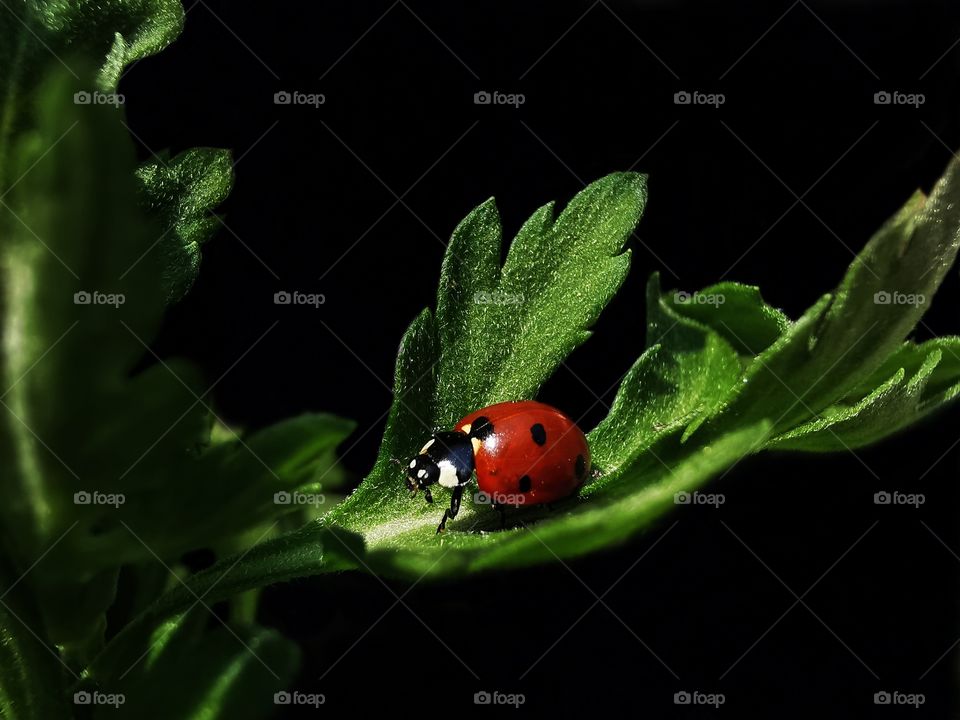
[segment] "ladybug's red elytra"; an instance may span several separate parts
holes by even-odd
[[[537,401],[516,401],[495,404],[469,414],[459,421],[453,431],[436,432],[408,464],[406,485],[413,493],[422,488],[427,502],[434,502],[429,487],[435,483],[452,490],[451,502],[437,529],[438,534],[443,531],[447,520],[455,518],[459,510],[463,491],[475,471],[479,490],[485,494],[495,508],[544,504],[572,496],[584,482],[590,469],[590,451],[583,432],[570,418],[555,408]]]

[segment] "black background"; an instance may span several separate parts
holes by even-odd
[[[358,432],[344,445],[346,465],[360,478],[373,462],[387,409],[397,343],[409,321],[433,300],[445,240],[458,221],[485,198],[496,196],[508,238],[533,210],[552,198],[564,202],[594,178],[629,168],[649,173],[650,201],[635,237],[632,273],[585,343],[540,394],[591,428],[603,415],[621,375],[644,348],[644,282],[657,269],[665,285],[691,291],[722,278],[760,285],[767,300],[795,317],[836,282],[869,235],[918,187],[929,189],[960,140],[960,6],[946,2],[700,4],[661,2],[494,3],[356,2],[249,4],[207,1],[189,7],[185,33],[169,50],[134,66],[120,85],[142,153],[204,145],[233,148],[237,162],[235,190],[222,208],[229,228],[205,247],[201,276],[191,294],[171,312],[157,345],[162,354],[187,356],[204,368],[224,417],[251,429],[309,409],[330,411],[358,420]],[[525,693],[525,711],[559,716],[606,709],[651,717],[711,717],[714,709],[674,705],[675,691],[721,692],[729,716],[944,717],[956,715],[958,573],[956,407],[875,448],[832,456],[764,455],[745,462],[710,487],[727,498],[720,510],[682,507],[624,548],[569,563],[454,583],[419,584],[387,613],[407,587],[358,574],[301,581],[267,590],[260,618],[301,642],[306,658],[297,689],[326,694],[324,713],[393,704],[429,714],[494,713],[472,705],[477,690]],[[958,276],[953,270],[916,337],[958,332]],[[282,289],[324,293],[327,302],[318,310],[273,305],[272,294]],[[873,493],[882,489],[925,493],[926,503],[919,509],[874,506]],[[919,711],[874,706],[874,692],[923,692],[927,701]],[[873,94],[886,89],[926,95],[920,108],[874,105]],[[475,106],[472,95],[482,90],[524,94],[523,107]],[[277,90],[324,93],[321,108],[274,105]],[[675,91],[723,92],[721,108],[675,105]]]

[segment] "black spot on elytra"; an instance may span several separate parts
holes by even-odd
[[[546,434],[544,426],[539,423],[532,425],[530,429],[533,440],[537,445],[542,446],[546,443]]]
[[[471,429],[469,434],[471,438],[475,438],[482,441],[494,432],[494,426],[487,417],[482,416],[475,419],[471,425]]]
[[[578,479],[582,479],[584,477],[586,470],[586,466],[585,459],[582,455],[578,455],[575,461],[575,472]]]
[[[531,488],[531,478],[527,475],[523,475],[519,480],[519,492],[524,493],[529,492]]]

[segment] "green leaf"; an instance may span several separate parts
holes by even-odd
[[[5,191],[20,176],[11,170],[9,157],[20,133],[34,125],[34,92],[52,73],[65,71],[78,81],[88,79],[91,56],[99,69],[96,82],[78,90],[114,93],[122,71],[132,63],[161,50],[176,38],[183,26],[184,10],[179,0],[77,0],[70,2],[51,2],[47,0],[23,0],[6,4],[0,16],[0,67],[5,68],[0,78],[0,190]]]
[[[184,11],[180,0],[116,0],[57,3],[30,0],[10,4],[0,15],[0,65],[8,70],[0,77],[0,194],[18,180],[9,159],[22,133],[36,124],[36,90],[50,74],[65,72],[79,82],[89,79],[91,65],[97,66],[96,81],[77,88],[92,103],[97,93],[109,94],[98,100],[122,109],[124,96],[115,93],[121,74],[133,63],[162,50],[178,36],[183,27]],[[180,299],[193,284],[200,261],[200,245],[210,237],[220,222],[209,211],[225,199],[232,185],[232,167],[229,151],[199,148],[186,151],[171,159],[165,151],[136,171],[143,186],[143,201],[166,231],[146,253],[158,252],[165,266],[162,277],[170,302]],[[57,142],[57,136],[46,138],[47,143]]]
[[[129,623],[96,659],[90,668],[90,674],[104,682],[110,682],[124,673],[151,643],[150,636],[161,623],[187,610],[200,599],[209,606],[232,597],[243,591],[306,576],[355,568],[364,551],[363,539],[358,536],[340,529],[323,527],[319,522],[312,522],[301,529],[262,543],[193,575],[183,584],[178,582],[173,589],[159,598],[133,622]]]
[[[822,452],[852,449],[876,442],[916,422],[960,394],[960,338],[942,338],[918,345],[908,342],[895,353],[859,388],[841,402],[829,407],[816,419],[795,428],[771,440],[768,448]],[[858,390],[869,388],[868,394],[861,396]],[[888,379],[882,382],[876,382],[885,375]]]
[[[137,170],[116,87],[125,68],[168,44],[182,29],[184,9],[178,0],[114,0],[59,3],[25,0],[0,9],[0,231],[0,455],[5,471],[0,516],[4,528],[0,565],[19,581],[4,587],[0,604],[0,715],[13,718],[71,717],[64,674],[81,671],[102,647],[110,607],[111,623],[143,608],[143,594],[155,594],[181,570],[176,558],[189,549],[245,548],[255,527],[267,534],[299,508],[274,498],[277,491],[319,492],[343,481],[333,451],[353,425],[332,416],[313,413],[242,437],[219,423],[216,438],[205,395],[210,391],[194,369],[181,361],[158,358],[150,347],[168,302],[181,298],[195,278],[201,246],[220,222],[211,212],[228,195],[233,178],[229,153],[210,149],[189,150],[171,159],[166,152]],[[274,714],[273,691],[285,686],[294,672],[296,649],[271,632],[255,629],[190,633],[180,618],[164,628],[179,641],[157,642],[148,668],[107,678],[122,686],[127,700],[119,711],[94,707],[92,716],[261,717]],[[114,646],[132,669],[154,627],[133,623]],[[332,551],[315,555],[325,540],[348,534],[325,530],[312,538],[314,552],[298,569],[349,566]],[[253,551],[247,557],[261,577],[283,578],[283,563]],[[202,590],[211,603],[238,593],[237,584],[218,577]],[[120,566],[143,583],[139,596],[118,601]],[[110,496],[107,502],[84,502],[92,495]],[[277,670],[261,678],[263,660]]]
[[[147,551],[132,531],[120,527],[114,504],[77,504],[78,492],[114,495],[158,483],[161,476],[177,475],[210,431],[206,408],[195,400],[200,390],[195,374],[173,363],[134,373],[160,323],[165,303],[158,258],[146,253],[160,233],[137,207],[132,146],[115,112],[102,106],[74,104],[76,86],[66,72],[36,90],[36,126],[23,132],[9,164],[19,181],[9,188],[0,207],[2,311],[0,319],[3,347],[0,363],[4,392],[0,414],[0,454],[7,469],[7,488],[0,512],[5,528],[5,551],[25,567],[44,554],[45,562],[31,575],[52,641],[88,647],[103,630],[103,612],[113,599],[115,571],[111,566]]]
[[[36,612],[35,603],[22,582],[14,583],[12,573],[8,571],[3,574],[3,597],[0,603],[0,715],[7,720],[54,720],[72,717],[65,700],[67,670],[60,662],[53,647],[45,644],[42,639],[43,627],[42,620]]]
[[[712,329],[722,337],[742,356],[750,359],[767,349],[788,329],[790,322],[783,312],[766,304],[762,299],[759,288],[731,282],[722,282],[708,287],[698,292],[674,291],[663,296],[662,302],[666,302],[676,314],[698,322]]]
[[[940,360],[930,375],[920,399],[923,409],[931,409],[935,406],[948,401],[954,396],[953,386],[960,371],[960,338],[947,336],[917,344],[911,341],[906,342],[886,359],[875,371],[851,390],[848,400],[864,397],[902,367],[908,376],[916,374],[932,354],[939,353]]]
[[[954,260],[960,243],[960,191],[957,187],[960,163],[952,161],[928,199],[919,192],[874,235],[849,268],[835,293],[822,298],[748,366],[738,394],[702,428],[711,437],[720,435],[732,428],[764,418],[772,418],[777,435],[808,421],[844,397],[897,350],[920,319]]]
[[[412,524],[436,527],[436,510],[421,502],[412,504],[402,481],[402,472],[391,460],[412,457],[435,427],[447,427],[472,410],[497,401],[530,398],[568,353],[590,335],[586,329],[620,286],[628,266],[629,254],[620,251],[639,218],[646,196],[644,175],[620,172],[593,183],[575,197],[555,220],[552,203],[541,208],[523,225],[500,268],[501,238],[498,215],[491,200],[478,207],[455,229],[442,266],[436,320],[426,311],[414,323],[403,340],[397,363],[395,401],[376,466],[357,491],[331,513],[328,521],[363,534],[373,544]],[[469,523],[475,511],[465,506],[461,523]]]
[[[344,476],[335,472],[336,448],[354,428],[354,423],[328,414],[309,414],[286,420],[247,436],[232,434],[232,438],[184,460],[175,475],[161,473],[151,474],[151,483],[130,488],[124,505],[100,518],[98,542],[85,548],[90,566],[96,567],[98,561],[109,567],[122,559],[128,561],[150,561],[154,553],[169,558],[196,547],[208,547],[219,539],[231,538],[249,528],[298,510],[308,504],[325,504],[325,492],[334,489]],[[177,532],[170,532],[170,518],[176,518],[180,526]],[[123,523],[136,530],[137,538],[133,544],[130,531]],[[118,557],[119,547],[129,546],[127,553]],[[104,557],[103,546],[115,548]]]
[[[198,605],[186,613],[174,617],[161,624],[151,636],[144,654],[124,670],[120,679],[101,682],[98,692],[123,695],[123,703],[116,706],[98,705],[96,716],[106,718],[128,718],[159,717],[202,720],[273,717],[276,711],[274,693],[281,691],[293,680],[299,661],[299,652],[296,646],[273,631],[260,628],[231,628],[219,626],[207,631],[211,611]],[[93,688],[79,692],[94,692]]]
[[[575,197],[555,220],[553,203],[543,206],[525,223],[512,243],[504,265],[500,267],[501,237],[499,217],[492,199],[479,206],[454,231],[442,267],[436,318],[439,345],[437,409],[437,426],[449,426],[471,410],[501,401],[531,397],[571,351],[589,337],[588,329],[621,285],[629,268],[629,251],[621,253],[625,241],[638,222],[646,200],[646,177],[633,173],[617,173],[593,183]]]
[[[200,246],[209,239],[219,227],[221,221],[210,211],[226,199],[230,192],[233,182],[232,158],[230,151],[207,148],[193,148],[171,159],[166,152],[138,167],[136,174],[142,185],[144,203],[148,210],[157,216],[165,230],[157,250],[163,258],[164,273],[163,278],[170,301],[179,300],[189,290],[198,273],[201,255]]]
[[[728,396],[740,378],[741,367],[735,350],[720,334],[678,312],[660,292],[658,275],[653,275],[648,285],[647,342],[650,347],[639,359],[624,379],[608,415],[588,436],[594,464],[604,471],[604,476],[587,488],[588,492],[609,481],[622,468],[626,468],[661,438],[685,427],[712,410]]]
[[[43,554],[44,562],[30,575],[51,640],[84,657],[96,650],[105,626],[104,613],[115,599],[117,566],[124,563],[171,561],[187,550],[213,546],[262,523],[291,512],[296,507],[275,502],[274,493],[300,489],[331,469],[336,445],[352,430],[353,424],[324,414],[307,415],[247,436],[210,446],[211,419],[197,371],[181,361],[158,359],[148,347],[161,322],[167,299],[162,258],[151,251],[163,231],[139,208],[131,143],[115,112],[105,107],[72,103],[75,84],[66,72],[37,91],[37,127],[23,135],[13,159],[18,181],[0,203],[0,286],[4,290],[0,310],[0,374],[5,392],[0,400],[0,455],[7,470],[7,485],[0,513],[5,528],[4,551],[23,569]],[[78,504],[77,497],[112,496],[111,502]],[[111,305],[92,300],[96,294],[115,297]]]
[[[135,431],[138,416],[149,417],[153,403],[139,409],[129,403],[125,380],[145,350],[139,338],[154,336],[164,306],[155,264],[148,258],[127,272],[139,253],[149,245],[155,232],[138,211],[131,175],[134,167],[132,148],[110,109],[73,105],[71,79],[62,77],[40,90],[39,126],[24,136],[12,163],[20,181],[9,190],[0,207],[3,300],[0,324],[3,332],[2,375],[5,392],[0,441],[4,457],[13,458],[9,481],[19,487],[14,504],[0,509],[26,557],[36,557],[66,527],[62,520],[73,512],[73,494],[92,478],[120,476],[115,460],[100,466],[103,426],[78,419],[111,417]],[[115,298],[112,304],[77,304],[96,293]],[[110,411],[118,406],[133,413],[122,420]],[[173,378],[159,389],[177,396]]]
[[[161,51],[177,38],[183,28],[185,14],[180,0],[113,0],[105,4],[88,1],[80,3],[82,15],[74,23],[84,28],[84,36],[90,37],[92,20],[97,19],[106,30],[114,26],[113,42],[98,74],[98,86],[107,89],[116,89],[123,70],[136,61]],[[116,16],[114,23],[107,24],[103,18]]]

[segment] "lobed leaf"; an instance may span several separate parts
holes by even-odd
[[[607,482],[649,450],[661,438],[686,427],[711,411],[729,395],[740,378],[741,368],[736,351],[720,334],[678,312],[660,292],[658,275],[653,275],[648,283],[647,302],[647,349],[624,378],[608,415],[588,436],[595,466],[603,471],[601,478],[586,488],[587,493]]]
[[[36,127],[23,133],[11,166],[21,180],[9,189],[0,205],[0,322],[2,395],[0,399],[0,456],[5,460],[7,491],[0,513],[5,529],[4,550],[22,571],[41,555],[45,560],[30,576],[50,638],[84,659],[97,650],[105,628],[104,613],[115,599],[117,568],[124,563],[170,561],[192,548],[212,547],[261,523],[290,513],[296,507],[275,502],[274,494],[314,483],[333,466],[335,449],[354,425],[329,415],[307,415],[252,434],[211,445],[211,418],[200,375],[185,362],[159,359],[149,345],[161,322],[168,297],[162,255],[150,252],[164,233],[139,204],[131,143],[115,112],[102,106],[74,104],[76,83],[64,72],[36,91]],[[202,187],[194,187],[197,201],[214,198],[220,190]],[[113,500],[92,502],[93,495]]]
[[[842,402],[829,407],[816,418],[772,439],[767,446],[773,449],[801,450],[823,452],[853,449],[876,442],[910,425],[958,396],[960,387],[960,338],[942,338],[918,345],[907,343],[884,363],[862,387],[873,388],[864,396],[856,400],[856,391]],[[894,366],[896,370],[884,382],[877,384],[876,379],[891,371]]]
[[[77,81],[89,79],[90,57],[99,69],[96,73],[97,80],[75,90],[88,93],[94,89],[107,93],[115,92],[122,71],[132,63],[159,51],[175,39],[183,27],[184,11],[180,0],[75,0],[71,2],[56,2],[52,0],[22,0],[5,5],[0,17],[0,66],[5,70],[0,76],[0,96],[3,100],[0,110],[0,189],[5,190],[20,176],[11,171],[10,158],[20,133],[34,126],[34,93],[52,74],[66,72]]]
[[[149,212],[158,218],[164,230],[156,251],[161,255],[163,267],[163,281],[170,301],[180,300],[191,287],[199,270],[201,245],[211,238],[220,225],[220,220],[210,212],[228,197],[233,185],[232,157],[230,151],[210,148],[193,148],[170,158],[168,153],[162,153],[155,159],[144,163],[136,170],[136,177],[140,181],[143,203]]]
[[[762,298],[759,288],[731,282],[722,282],[693,293],[677,291],[662,296],[661,302],[666,303],[675,313],[710,328],[726,340],[742,357],[751,360],[768,348],[789,328],[790,321],[783,312],[766,304]]]
[[[629,268],[629,251],[621,253],[625,241],[639,220],[646,200],[646,177],[633,173],[616,173],[597,181],[579,193],[555,219],[553,203],[541,207],[521,228],[511,246],[504,265],[500,267],[501,233],[498,213],[491,199],[474,210],[452,234],[441,273],[436,320],[439,349],[436,421],[440,427],[452,426],[458,419],[474,409],[502,401],[532,397],[565,357],[589,336],[588,329],[621,285]]]
[[[709,437],[718,437],[730,429],[765,418],[773,419],[775,435],[785,432],[813,418],[846,395],[897,350],[922,316],[954,259],[960,244],[959,161],[953,160],[928,199],[919,192],[874,235],[849,268],[834,294],[824,296],[749,364],[738,392],[702,427]],[[894,297],[910,301],[890,301]]]
[[[575,197],[555,220],[552,203],[541,208],[523,225],[500,268],[501,236],[496,208],[490,200],[473,211],[454,232],[443,263],[436,319],[426,310],[407,331],[397,361],[395,401],[376,466],[356,492],[330,514],[327,521],[364,534],[370,544],[382,542],[411,527],[435,526],[437,511],[422,502],[411,503],[402,480],[402,471],[391,460],[411,458],[434,428],[448,427],[472,409],[501,400],[530,398],[568,352],[587,337],[587,329],[619,286],[627,268],[628,254],[617,254],[639,218],[646,195],[644,176],[621,172],[595,182]],[[475,510],[464,506],[459,524],[470,523]]]

